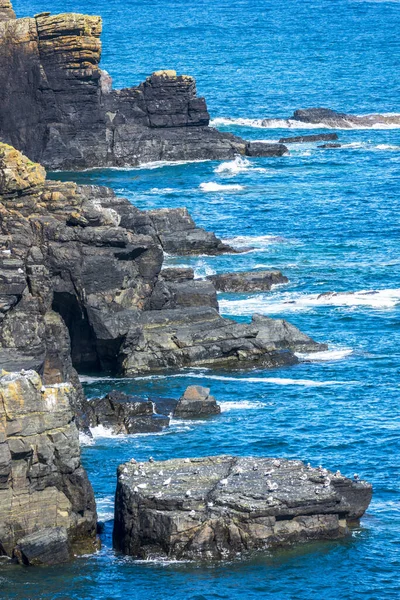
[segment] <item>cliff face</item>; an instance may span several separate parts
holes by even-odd
[[[0,21],[5,21],[13,19],[17,18],[16,17],[15,13],[13,10],[10,0],[0,0]]]
[[[268,367],[298,362],[292,351],[324,349],[294,327],[272,319],[256,319],[249,325],[222,318],[219,314],[215,288],[210,281],[194,281],[192,271],[175,269],[162,271],[163,250],[180,254],[201,253],[216,254],[232,250],[214,235],[196,226],[185,209],[177,209],[143,212],[105,188],[45,180],[45,170],[13,148],[0,142],[0,365],[7,370],[30,368],[40,373],[48,385],[70,380],[79,391],[80,386],[75,369],[112,372],[133,375],[144,372],[195,365],[230,365],[235,368],[257,363]],[[79,416],[84,401],[82,392],[74,406]]]
[[[29,156],[50,168],[84,168],[96,166],[120,166],[155,160],[226,158],[246,151],[246,144],[243,140],[208,127],[209,117],[204,99],[197,97],[194,78],[187,76],[179,76],[173,71],[158,71],[138,86],[122,90],[113,90],[110,76],[99,68],[101,49],[100,35],[102,26],[100,17],[72,14],[52,15],[43,13],[33,18],[11,19],[13,12],[9,2],[4,1],[0,6],[0,63],[0,139],[15,146]]]
[[[23,564],[57,563],[67,561],[73,554],[93,551],[96,545],[96,512],[93,492],[85,471],[81,465],[78,435],[71,408],[74,401],[75,389],[69,384],[64,384],[44,387],[38,374],[32,371],[7,374],[3,371],[0,375],[0,555],[16,556]]]

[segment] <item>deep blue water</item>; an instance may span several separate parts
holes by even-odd
[[[168,264],[194,265],[198,276],[218,271],[273,267],[281,269],[291,281],[267,294],[220,296],[221,313],[246,320],[254,311],[288,319],[318,340],[330,343],[330,353],[287,369],[233,373],[192,370],[167,376],[129,380],[85,380],[89,397],[116,388],[135,393],[179,396],[189,383],[207,384],[224,408],[221,416],[207,421],[174,423],[165,434],[123,437],[95,437],[95,444],[83,446],[83,459],[95,490],[100,517],[107,522],[101,553],[60,568],[26,570],[7,565],[0,569],[0,597],[22,599],[170,599],[210,600],[216,598],[336,599],[390,600],[400,598],[399,413],[400,387],[400,241],[399,206],[400,129],[338,131],[343,148],[329,151],[318,149],[316,144],[293,146],[289,157],[220,163],[210,162],[55,175],[81,182],[107,184],[141,208],[187,206],[197,222],[237,245],[256,245],[256,251],[223,257],[165,258]],[[103,66],[112,74],[117,87],[138,83],[155,69],[170,67],[197,77],[199,93],[206,95],[212,118],[253,119],[288,116],[298,107],[321,105],[351,112],[399,112],[399,53],[400,3],[375,1],[245,0],[234,3],[225,0],[70,2],[21,0],[15,7],[19,16],[49,9],[53,12],[69,10],[103,14]],[[211,566],[186,563],[145,563],[114,555],[111,546],[112,515],[116,465],[133,457],[137,459],[195,456],[222,452],[298,458],[352,475],[355,471],[374,484],[374,499],[360,526],[348,540],[312,544],[232,563]],[[277,139],[289,131],[239,126],[237,122],[223,127],[250,139]],[[337,291],[334,298],[318,298],[319,293]]]

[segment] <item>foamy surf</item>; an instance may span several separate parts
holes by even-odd
[[[222,126],[234,126],[249,127],[263,129],[292,129],[307,130],[319,129],[358,130],[367,130],[374,129],[378,130],[395,129],[400,128],[400,113],[386,113],[381,115],[383,118],[387,117],[396,119],[398,118],[399,122],[383,123],[385,122],[366,124],[359,124],[352,121],[343,119],[343,125],[333,125],[321,122],[319,123],[312,123],[304,122],[292,119],[274,118],[256,118],[252,119],[248,118],[239,118],[219,117],[212,120],[211,125],[215,127]],[[354,117],[366,117],[371,115],[354,115]]]
[[[220,375],[213,375],[212,373],[204,372],[201,373],[192,372],[188,373],[181,373],[170,375],[174,378],[177,377],[194,378],[227,382],[244,383],[242,382],[270,384],[287,386],[320,387],[342,385],[353,385],[359,383],[354,381],[338,381],[334,380],[320,381],[305,379],[284,378],[276,377],[256,377],[252,376],[246,377],[239,377]]]
[[[109,495],[111,496],[107,496],[100,498],[96,498],[96,505],[98,517],[98,520],[102,522],[106,522],[114,519],[114,495]]]
[[[342,360],[353,353],[353,349],[333,349],[324,351],[308,353],[301,353],[299,352],[295,353],[298,358],[303,361],[308,362],[333,361],[337,361]]]
[[[332,292],[320,294],[313,294],[307,295],[286,293],[288,294],[282,294],[280,300],[271,301],[271,295],[260,294],[254,295],[243,299],[231,300],[225,298],[219,299],[220,312],[225,315],[240,316],[248,316],[255,313],[268,314],[272,314],[291,311],[306,310],[325,306],[344,307],[364,307],[378,309],[390,309],[395,307],[400,304],[400,289],[385,289],[383,290],[363,290],[352,293],[348,292]]]
[[[204,192],[217,192],[236,191],[240,191],[244,189],[243,185],[235,184],[219,184],[215,182],[204,182],[199,185],[199,188]]]
[[[277,243],[282,243],[286,240],[279,236],[269,235],[257,236],[243,235],[224,239],[223,242],[237,249],[249,248],[262,249],[267,248],[269,245]]]
[[[236,410],[251,410],[264,408],[265,404],[259,401],[227,401],[223,402],[218,402],[222,413],[231,411]]]
[[[224,162],[217,166],[214,170],[214,173],[229,176],[234,176],[234,175],[248,171],[257,172],[266,172],[265,168],[253,166],[250,160],[246,159],[239,156],[234,159],[230,161]]]

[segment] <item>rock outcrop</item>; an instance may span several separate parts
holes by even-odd
[[[239,293],[244,292],[255,292],[270,291],[273,285],[288,283],[288,278],[279,271],[251,271],[247,272],[237,272],[217,274],[208,276],[207,279],[212,282],[215,287],[218,291]]]
[[[70,383],[44,386],[38,374],[32,371],[5,374],[4,370],[0,376],[0,555],[14,556],[23,564],[52,564],[69,560],[75,554],[90,552],[96,548],[96,511],[93,491],[81,463],[78,433],[74,420],[72,409],[76,392]]]
[[[331,133],[327,134],[316,134],[306,135],[291,137],[281,138],[278,143],[304,143],[308,142],[327,141],[332,141],[338,139],[338,135],[335,133]]]
[[[12,20],[13,12],[9,0],[4,0],[0,6],[0,140],[13,145],[35,161],[53,169],[78,169],[94,167],[135,165],[156,160],[182,160],[227,159],[247,152],[248,144],[240,138],[209,127],[209,116],[204,98],[198,97],[194,78],[170,70],[157,71],[138,86],[113,91],[111,76],[99,68],[101,49],[100,39],[102,24],[100,17],[69,13],[58,15],[42,13],[34,17]],[[270,146],[267,155],[280,156],[283,148]]]
[[[154,403],[151,400],[140,397],[132,396],[114,390],[110,392],[103,398],[96,398],[88,400],[86,405],[87,419],[89,426],[94,427],[100,425],[111,430],[113,434],[131,434],[153,432],[158,432],[169,426],[170,419],[168,415],[161,415],[156,412]]]
[[[187,388],[179,400],[173,414],[175,417],[184,418],[201,418],[207,416],[218,414],[221,412],[221,408],[217,403],[215,398],[210,394],[210,389],[199,386],[193,385]]]
[[[333,473],[321,468],[312,468],[297,460],[275,460],[267,458],[240,458],[229,455],[192,459],[178,459],[146,464],[127,463],[119,467],[116,497],[113,541],[116,549],[126,554],[138,557],[161,556],[182,559],[216,559],[233,558],[244,552],[259,550],[317,539],[337,539],[349,533],[348,527],[363,515],[371,500],[372,486],[364,481],[352,481],[338,473]]]
[[[253,141],[247,143],[246,150],[246,155],[252,157],[264,157],[283,156],[289,154],[288,148],[282,143],[269,143],[261,141]]]
[[[44,170],[10,146],[0,143],[0,365],[9,370],[29,368],[39,372],[47,385],[71,381],[79,392],[74,399],[78,419],[86,412],[82,410],[84,398],[75,369],[135,375],[139,373],[196,365],[244,367],[254,365],[275,366],[297,362],[292,350],[292,336],[303,335],[295,328],[281,328],[281,339],[274,320],[260,320],[249,325],[225,319],[219,315],[215,288],[211,282],[194,280],[192,270],[167,269],[162,272],[163,250],[170,249],[169,241],[177,229],[174,250],[183,253],[196,251],[214,253],[231,250],[215,236],[196,227],[186,210],[141,211],[106,188],[45,180]],[[303,344],[311,349],[324,347],[304,336]]]
[[[301,127],[301,124],[310,124],[314,126],[320,125],[324,127],[344,129],[371,128],[377,125],[392,126],[400,125],[400,114],[379,114],[355,115],[338,112],[325,108],[310,108],[296,110],[293,115],[287,119],[283,119],[288,127],[296,128],[296,121]],[[277,126],[276,119],[269,118],[261,120],[261,125],[269,128]],[[288,142],[288,138],[283,138],[280,141]],[[280,118],[280,127],[282,122]]]

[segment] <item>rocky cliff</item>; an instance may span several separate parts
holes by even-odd
[[[181,559],[223,559],[236,557],[247,551],[258,550],[318,539],[337,539],[349,533],[348,527],[363,515],[371,500],[372,486],[364,481],[353,481],[337,473],[332,473],[321,467],[313,468],[299,461],[293,461],[251,457],[216,456],[204,458],[178,459],[143,464],[132,461],[119,467],[115,509],[114,534],[114,547],[126,554],[142,557],[164,556]]]
[[[23,564],[52,564],[68,560],[75,554],[93,551],[96,546],[96,510],[93,492],[85,471],[81,465],[78,435],[71,407],[74,403],[75,390],[71,384],[44,386],[38,374],[32,371],[6,374],[3,370],[0,374],[0,555],[15,557]]]
[[[209,116],[204,98],[198,98],[194,78],[184,75],[178,76],[173,69],[155,72],[138,86],[120,90],[113,90],[110,76],[99,68],[101,49],[100,37],[102,25],[100,17],[75,14],[52,15],[44,12],[32,18],[15,19],[10,2],[4,0],[0,6],[0,102],[0,140],[13,145],[31,158],[53,169],[75,169],[105,166],[136,165],[141,162],[164,160],[224,159],[249,152],[251,145],[239,138],[209,127]],[[282,144],[263,149],[262,154],[280,156],[288,150]]]
[[[142,212],[106,188],[47,181],[44,169],[8,145],[0,144],[0,365],[9,370],[28,368],[37,370],[48,385],[70,380],[79,391],[80,385],[75,369],[101,371],[133,375],[144,372],[195,365],[230,365],[235,368],[255,364],[274,366],[298,362],[293,352],[300,349],[312,351],[326,348],[281,320],[257,318],[250,324],[237,323],[219,316],[215,287],[210,281],[194,281],[192,270],[162,269],[163,250],[173,248],[176,253],[215,253],[232,251],[214,235],[196,227],[185,209]],[[78,393],[77,413],[83,403],[83,395]]]

